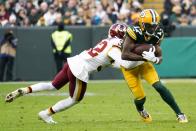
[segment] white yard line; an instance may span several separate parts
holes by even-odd
[[[69,93],[58,93],[52,92],[54,93],[50,93],[46,92],[48,93],[44,92],[46,93],[33,93],[25,95],[27,96],[69,96]],[[85,96],[94,96],[97,94],[95,93],[87,92],[86,91]]]

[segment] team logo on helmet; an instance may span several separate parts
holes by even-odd
[[[144,10],[140,13],[138,23],[139,21],[139,25],[142,30],[143,31],[148,35],[153,35],[158,26],[160,21],[160,17],[158,13],[156,11],[152,9],[146,9]]]
[[[116,23],[118,24],[113,24],[110,28],[108,33],[108,37],[116,37],[122,39],[125,37],[127,26],[125,24],[121,23]]]

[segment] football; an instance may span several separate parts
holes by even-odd
[[[140,55],[142,55],[143,51],[150,51],[148,50],[154,46],[150,44],[136,44],[133,50],[131,51],[134,53]],[[156,50],[155,51],[155,56],[160,56],[161,54],[161,48],[159,46],[155,46]]]

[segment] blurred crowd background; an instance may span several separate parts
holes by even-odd
[[[64,22],[65,25],[82,25],[86,26],[99,25],[110,25],[117,22],[124,22],[128,24],[132,24],[137,22],[137,17],[139,12],[144,8],[147,8],[143,5],[150,3],[148,2],[154,0],[0,0],[0,26],[4,27],[8,26],[9,27],[20,26],[24,27],[35,26],[52,26],[56,25],[61,22]],[[196,25],[196,4],[195,0],[162,0],[162,7],[164,8],[157,11],[160,13],[163,24],[168,25],[180,25],[184,26],[189,25]]]

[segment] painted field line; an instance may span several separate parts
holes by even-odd
[[[69,96],[69,93],[64,93],[54,92],[48,93],[50,92],[44,92],[42,93],[38,92],[36,93],[32,93],[24,95],[27,96]],[[85,96],[97,96],[98,94],[97,93],[87,92],[86,91]],[[8,94],[0,93],[0,96],[4,96]]]
[[[33,93],[25,95],[26,96],[69,96],[69,93],[56,93],[52,92],[54,93],[50,93],[46,92],[48,93],[44,92],[46,93]],[[86,91],[85,96],[94,96],[98,94],[95,93],[87,92]]]

